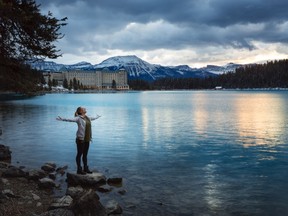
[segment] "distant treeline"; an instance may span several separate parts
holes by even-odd
[[[203,79],[199,78],[163,78],[152,82],[148,82],[143,80],[129,80],[129,85],[131,89],[138,90],[156,90],[163,89],[167,90],[172,89],[212,89],[218,86],[229,89],[234,88],[274,88],[278,87],[283,88],[288,88],[288,59],[285,60],[277,60],[268,62],[264,64],[256,64],[244,66],[239,68],[234,72],[230,72],[213,77],[208,77]]]

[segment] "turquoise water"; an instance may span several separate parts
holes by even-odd
[[[73,123],[56,121],[56,116],[71,118],[78,106],[86,106],[89,116],[103,116],[93,122],[93,139],[88,156],[91,169],[99,170],[107,176],[120,176],[124,178],[123,188],[128,192],[122,196],[112,191],[113,196],[124,208],[124,215],[274,215],[288,215],[288,91],[157,91],[148,92],[97,94],[49,94],[25,100],[0,102],[2,135],[0,139],[1,143],[9,145],[13,153],[12,163],[39,168],[44,162],[51,161],[55,162],[60,166],[68,164],[70,171],[76,171],[75,160],[76,147],[74,142],[77,126]],[[103,195],[103,200],[109,198]]]

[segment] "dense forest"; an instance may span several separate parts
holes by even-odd
[[[217,85],[227,89],[246,88],[288,88],[288,59],[283,60],[277,60],[268,62],[264,64],[256,64],[244,66],[239,68],[234,72],[230,72],[214,77],[208,77],[203,79],[195,78],[165,78],[157,80],[153,82],[148,82],[141,80],[130,80],[129,83],[130,88],[136,90],[144,90],[163,89],[167,90],[172,89],[214,89]]]

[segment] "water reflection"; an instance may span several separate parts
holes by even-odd
[[[243,145],[244,147],[248,147],[260,145],[265,145],[272,146],[277,145],[279,140],[278,137],[283,133],[283,129],[281,123],[285,117],[285,114],[282,109],[284,108],[283,99],[276,97],[272,94],[253,94],[247,96],[243,95],[240,97],[235,98],[235,112],[237,116],[236,118],[237,130],[239,134],[239,140]]]
[[[221,199],[220,201],[221,193],[221,189],[219,183],[217,182],[216,175],[216,171],[218,167],[217,166],[219,165],[213,164],[207,164],[204,168],[205,174],[205,178],[207,182],[205,188],[205,197],[204,197],[207,203],[207,206],[213,211],[219,210],[221,208],[222,204]]]
[[[147,108],[143,107],[142,110],[142,125],[143,141],[143,147],[146,149],[148,147],[147,143],[149,139],[149,123],[150,121],[149,116],[149,112]]]
[[[193,115],[193,122],[195,126],[195,132],[199,134],[200,135],[205,135],[207,130],[208,123],[210,118],[209,113],[208,109],[207,111],[207,106],[209,106],[207,103],[209,102],[209,98],[207,98],[207,95],[199,93],[198,94],[194,96],[197,98],[197,102],[195,105],[195,107]],[[195,103],[194,100],[193,102]]]

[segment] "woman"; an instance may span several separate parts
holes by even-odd
[[[78,129],[76,135],[77,153],[76,158],[77,170],[77,174],[81,174],[83,175],[87,173],[92,173],[89,169],[87,162],[87,156],[91,139],[92,138],[91,121],[97,119],[101,116],[97,115],[97,116],[93,118],[89,118],[86,114],[86,109],[83,107],[78,107],[75,113],[75,118],[71,119],[69,119],[63,118],[59,116],[55,119],[62,121],[72,122],[76,122],[78,126]],[[84,167],[83,168],[85,169],[82,169],[81,162],[81,156],[83,163]]]

